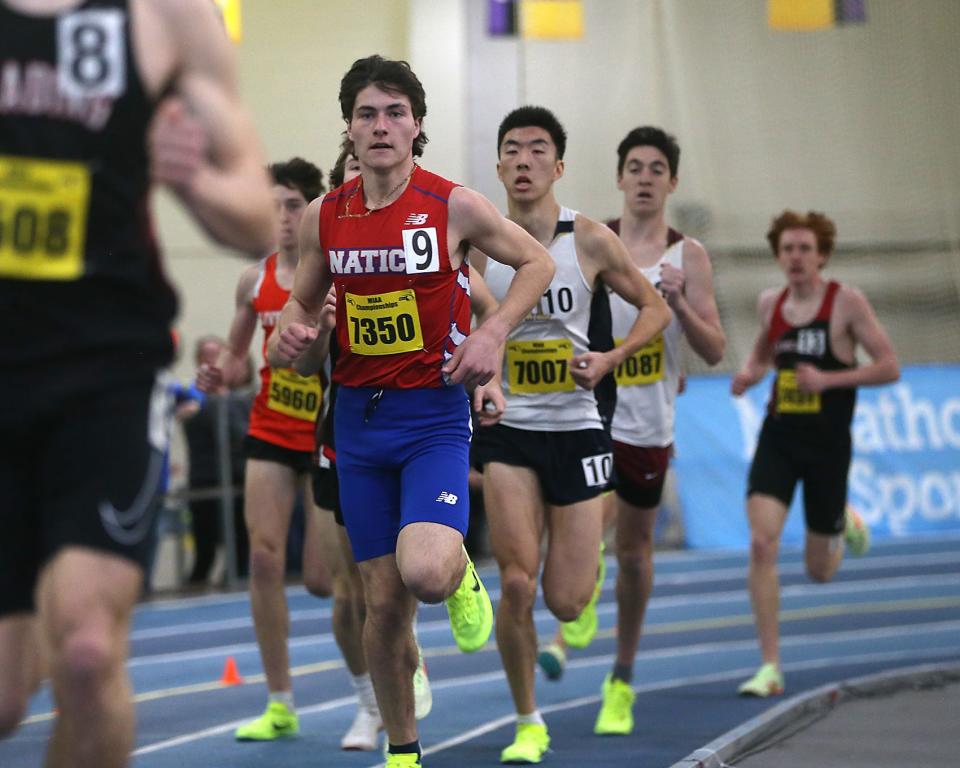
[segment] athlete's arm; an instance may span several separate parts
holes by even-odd
[[[571,375],[577,384],[586,389],[593,389],[603,377],[657,335],[669,324],[671,313],[665,301],[635,265],[621,240],[607,227],[586,217],[577,215],[574,226],[577,250],[592,268],[587,271],[611,287],[614,292],[637,308],[638,314],[628,333],[621,344],[606,352],[587,352],[572,359]]]
[[[311,201],[304,213],[300,224],[299,241],[300,255],[290,296],[282,311],[277,327],[268,344],[268,358],[280,365],[290,366],[313,344],[319,333],[319,324],[323,308],[332,280],[319,238],[319,218],[323,197]]]
[[[336,290],[332,287],[326,296],[319,320],[317,337],[301,356],[294,361],[293,369],[302,376],[309,376],[319,372],[322,368],[330,351],[330,335],[334,331],[336,323]]]
[[[449,200],[449,223],[451,239],[462,247],[472,245],[483,251],[487,256],[515,268],[516,272],[505,297],[497,308],[455,351],[453,356],[442,368],[454,383],[462,383],[468,388],[488,382],[498,371],[499,349],[509,333],[534,306],[551,281],[554,271],[553,261],[546,249],[521,228],[503,217],[487,199],[475,191],[459,186],[451,192]]]
[[[235,294],[235,310],[226,342],[213,366],[202,364],[197,371],[197,385],[204,392],[215,393],[225,388],[231,389],[246,383],[249,373],[248,360],[249,348],[255,332],[258,318],[252,304],[254,286],[259,278],[261,264],[248,266],[240,275]]]
[[[498,354],[499,362],[496,373],[486,384],[475,387],[473,395],[473,408],[477,414],[480,426],[488,426],[499,422],[506,407],[506,401],[502,389],[500,378],[504,345],[501,343]],[[470,254],[470,265],[471,307],[479,325],[496,310],[498,304],[480,271],[474,268],[474,259],[482,263],[484,270],[486,266],[486,257],[471,247]]]
[[[682,326],[688,342],[695,353],[710,365],[715,365],[722,359],[726,341],[720,322],[713,286],[712,266],[708,255],[702,244],[692,239],[685,239],[683,243],[682,269],[678,269],[671,264],[663,264],[660,287]]]
[[[740,396],[748,389],[761,380],[773,362],[773,351],[767,342],[767,337],[771,316],[776,299],[779,294],[779,289],[767,289],[759,295],[757,305],[757,312],[760,329],[749,356],[732,380],[731,391],[733,395]]]
[[[801,391],[820,392],[826,389],[878,385],[896,381],[900,375],[899,363],[888,336],[876,316],[868,300],[860,290],[843,285],[835,299],[835,311],[844,323],[844,331],[849,337],[854,347],[861,344],[871,359],[870,363],[846,370],[826,371],[818,369],[808,363],[800,363],[796,366],[797,384]]]
[[[137,35],[163,51],[171,51],[172,79],[169,84],[171,94],[158,107],[149,137],[154,180],[167,184],[215,241],[258,256],[276,245],[276,222],[264,160],[251,120],[239,101],[234,54],[213,4],[199,0],[154,0],[141,13],[138,20],[152,28]],[[162,54],[146,54],[147,62],[163,60]]]
[[[471,311],[477,319],[478,326],[497,310],[498,305],[483,276],[478,270],[471,268],[469,277],[471,294]]]

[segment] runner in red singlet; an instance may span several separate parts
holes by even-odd
[[[408,64],[373,56],[356,61],[341,82],[341,110],[361,166],[361,177],[308,208],[301,233],[301,259],[290,301],[284,311],[274,349],[287,360],[296,360],[318,336],[316,324],[331,282],[337,286],[337,333],[342,352],[333,375],[340,386],[336,408],[337,460],[343,514],[364,585],[367,611],[363,643],[389,740],[388,767],[421,764],[414,709],[412,677],[417,661],[411,626],[418,599],[432,604],[446,599],[456,640],[463,651],[479,650],[492,629],[492,607],[462,544],[467,518],[470,418],[466,388],[480,387],[495,375],[505,334],[530,311],[553,275],[548,253],[534,239],[503,218],[483,196],[421,169],[414,162],[427,140],[421,128],[426,109],[423,88]],[[517,269],[512,286],[497,310],[475,331],[470,333],[468,243]],[[483,404],[483,389],[474,392],[475,408]]]
[[[322,400],[322,386],[319,375],[304,377],[290,369],[269,367],[265,350],[289,295],[298,260],[297,231],[307,204],[323,192],[321,170],[303,159],[294,158],[287,162],[271,165],[272,191],[281,221],[279,250],[242,272],[236,291],[236,308],[226,346],[216,366],[198,371],[199,385],[214,388],[222,381],[231,384],[244,374],[249,347],[258,323],[263,331],[263,362],[260,371],[260,388],[251,411],[250,425],[245,445],[246,463],[244,514],[250,541],[250,592],[252,612],[268,689],[268,708],[261,717],[236,729],[235,738],[244,741],[265,741],[298,733],[298,721],[294,708],[287,642],[289,620],[285,596],[286,546],[291,517],[299,493],[305,512],[303,574],[306,589],[319,596],[330,595],[329,575],[320,551],[321,526],[334,527],[314,512],[310,475],[315,447],[315,423]]]

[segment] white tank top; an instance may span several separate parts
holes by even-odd
[[[616,369],[617,389],[617,403],[613,418],[611,433],[614,440],[638,447],[664,447],[673,443],[675,402],[679,380],[682,327],[672,312],[670,323],[664,331]],[[614,340],[619,345],[635,321],[637,314],[637,308],[611,292],[610,302]],[[678,268],[682,268],[682,251],[684,242],[682,238],[669,246],[656,264],[640,270],[655,287],[659,283],[663,263],[669,263]]]
[[[577,212],[562,206],[558,219],[556,235],[548,249],[557,267],[552,282],[530,314],[514,329],[507,339],[502,373],[504,394],[508,402],[501,422],[510,427],[534,431],[555,432],[602,428],[594,393],[575,385],[570,374],[571,358],[587,351],[591,301],[593,293],[581,270],[575,248],[573,225]],[[489,259],[485,279],[497,301],[502,301],[515,274],[515,269]]]

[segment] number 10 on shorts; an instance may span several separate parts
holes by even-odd
[[[606,453],[592,456],[581,459],[586,484],[588,487],[605,486],[609,479],[611,473],[613,458],[613,453]]]

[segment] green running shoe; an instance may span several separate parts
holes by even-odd
[[[467,565],[461,582],[457,589],[446,601],[453,636],[460,650],[466,653],[474,652],[480,649],[488,642],[493,626],[493,609],[489,596],[478,575],[475,567],[464,549],[464,553],[467,557]]]
[[[562,647],[556,643],[550,643],[539,651],[537,659],[538,664],[548,680],[556,681],[562,678],[565,669],[566,659],[566,654]]]
[[[633,732],[634,724],[632,709],[636,696],[629,684],[608,674],[603,683],[602,694],[603,699],[601,709],[597,717],[594,728],[594,733],[598,735],[628,735]]]
[[[418,720],[425,718],[431,711],[433,702],[431,689],[426,666],[423,656],[422,649],[418,643],[417,647],[419,658],[418,666],[413,676],[413,680],[415,707],[415,718]]]
[[[281,702],[270,702],[261,717],[236,729],[234,738],[239,741],[268,741],[297,735],[299,730],[297,713]]]
[[[598,618],[596,608],[602,589],[606,572],[606,565],[604,557],[605,546],[601,541],[596,583],[591,598],[578,617],[572,621],[562,623],[561,628],[562,637],[568,646],[580,649],[588,647],[596,634],[598,626]]]
[[[385,768],[405,768],[411,766],[423,766],[420,757],[415,753],[402,753],[396,754],[387,752],[386,757]]]
[[[845,512],[845,520],[844,539],[847,548],[853,556],[862,556],[868,552],[870,547],[870,530],[859,513],[852,506],[847,505]]]
[[[783,694],[785,685],[784,676],[777,666],[772,663],[764,663],[753,677],[741,684],[737,693],[742,696],[764,697]]]
[[[540,763],[544,754],[548,749],[550,741],[546,725],[523,723],[517,723],[515,741],[501,752],[500,762],[508,764],[535,764]]]

